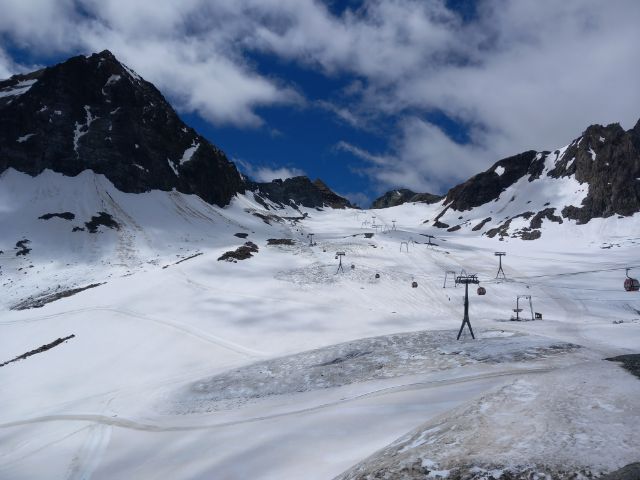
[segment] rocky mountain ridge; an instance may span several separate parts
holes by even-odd
[[[587,223],[594,218],[627,217],[640,211],[640,120],[634,127],[626,131],[618,124],[589,126],[580,136],[564,147],[551,151],[527,151],[498,161],[485,171],[450,189],[438,204],[433,217],[425,219],[425,223],[450,232],[467,229],[492,237],[517,237],[527,240],[540,238],[542,222],[573,221],[579,225]],[[392,191],[374,202],[374,208],[382,208],[416,200],[408,190],[398,190],[396,194]]]
[[[417,193],[403,187],[402,189],[390,190],[380,197],[373,201],[371,208],[376,209],[391,207],[400,205],[406,203],[424,203],[428,204],[435,203],[441,200],[442,196],[426,193]]]
[[[0,82],[0,174],[10,167],[34,177],[47,169],[72,177],[88,169],[106,176],[119,190],[129,193],[138,193],[156,189],[166,191],[174,189],[182,193],[196,194],[209,203],[224,206],[238,193],[253,190],[277,203],[322,207],[326,205],[341,208],[350,206],[349,202],[335,194],[322,182],[298,179],[284,184],[278,182],[256,183],[244,178],[221,150],[183,122],[158,89],[116,59],[112,53],[106,50],[89,56],[76,56],[62,63]]]

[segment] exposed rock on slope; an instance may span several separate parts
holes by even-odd
[[[398,189],[386,192],[384,195],[374,200],[371,208],[377,209],[391,207],[410,202],[413,203],[417,202],[430,204],[435,203],[442,199],[442,196],[440,196],[428,193],[417,193],[407,189]]]
[[[98,54],[74,57],[60,64],[0,82],[0,174],[10,167],[31,175],[37,175],[47,168],[72,177],[87,169],[103,174],[121,191],[137,193],[152,189],[169,190],[174,188],[184,193],[195,193],[211,204],[226,205],[237,192],[244,191],[243,179],[235,167],[220,150],[183,123],[158,90],[122,64],[108,50]]]
[[[640,122],[632,129],[625,131],[617,124],[605,126],[592,125],[579,137],[563,148],[553,151],[529,151],[498,161],[487,170],[450,189],[442,203],[442,207],[430,220],[432,225],[439,228],[461,229],[469,228],[473,231],[481,231],[490,237],[517,237],[527,241],[542,237],[542,224],[562,224],[566,220],[573,220],[579,224],[587,223],[594,218],[606,218],[614,215],[629,216],[640,211]]]
[[[332,191],[319,179],[312,182],[307,176],[299,176],[283,180],[277,179],[267,183],[255,183],[249,184],[249,188],[257,192],[259,196],[262,196],[279,205],[289,205],[309,207],[309,208],[327,206],[334,208],[351,208],[352,206],[348,200],[338,195]]]
[[[572,143],[558,162],[556,168],[548,174],[553,177],[574,176],[580,183],[589,183],[589,192],[581,207],[568,207],[562,212],[565,217],[575,219],[580,223],[586,223],[592,218],[609,216],[617,214],[627,216],[640,211],[640,120],[633,128],[625,132],[619,124],[612,124],[607,126],[595,125],[590,126],[577,141]]]

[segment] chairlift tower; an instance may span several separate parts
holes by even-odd
[[[312,247],[312,246],[316,245],[313,240],[314,235],[313,233],[309,233],[307,236],[309,239],[309,246]]]
[[[443,288],[446,288],[447,280],[450,274],[453,279],[454,283],[454,287],[458,288],[457,287],[457,284],[455,280],[456,278],[456,272],[452,270],[447,270],[445,273],[445,277],[443,285]]]
[[[496,279],[500,277],[500,274],[502,274],[502,278],[506,280],[506,276],[503,269],[502,264],[502,256],[506,256],[506,252],[495,252],[494,255],[499,257],[499,267],[497,272]]]
[[[336,258],[339,259],[339,263],[338,268],[336,272],[336,274],[340,272],[344,273],[344,271],[342,263],[342,259],[346,254],[345,252],[341,251],[337,252],[336,253]]]
[[[402,247],[405,246],[407,254],[409,250],[408,247],[408,242],[404,241],[401,241],[400,246],[400,252],[402,252]]]
[[[432,235],[427,235],[425,236],[429,239],[428,240],[427,246],[429,247],[430,246],[432,247],[436,244],[433,244],[430,240],[436,238]]]
[[[470,284],[479,284],[479,280],[478,280],[476,275],[460,275],[455,279],[456,284],[465,284],[464,309],[464,315],[462,323],[457,338],[458,341],[462,334],[465,325],[467,325],[473,339],[475,338],[470,322],[469,317],[469,309],[468,286]]]
[[[392,226],[391,230],[395,231],[397,229],[396,226],[396,220],[392,220]]]

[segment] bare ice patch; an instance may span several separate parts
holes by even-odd
[[[266,397],[332,388],[354,383],[444,370],[478,362],[494,363],[527,361],[547,357],[574,350],[577,346],[540,337],[516,334],[509,336],[480,335],[477,340],[456,342],[454,330],[403,333],[357,340],[261,362],[236,369],[193,383],[179,394],[175,406],[178,413],[195,413],[229,409]]]

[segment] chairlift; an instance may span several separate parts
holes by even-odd
[[[483,287],[478,287],[477,292],[478,295],[482,296],[486,294],[486,289]]]
[[[635,292],[640,290],[640,283],[637,278],[633,278],[629,276],[629,272],[630,268],[626,268],[626,277],[627,277],[624,282],[624,287],[625,291],[630,292]]]

